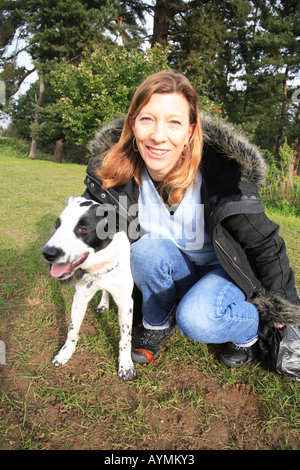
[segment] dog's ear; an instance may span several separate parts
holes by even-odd
[[[75,197],[68,197],[66,200],[66,205],[69,205],[67,204],[71,203],[74,198]]]

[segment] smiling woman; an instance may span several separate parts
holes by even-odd
[[[259,353],[258,333],[261,324],[265,322],[275,328],[282,324],[300,324],[300,311],[293,273],[290,268],[283,240],[278,236],[278,226],[269,220],[264,212],[257,185],[264,180],[266,165],[258,149],[251,144],[246,137],[221,120],[199,115],[197,93],[184,75],[170,70],[151,75],[139,86],[134,95],[125,121],[108,126],[98,133],[91,147],[102,149],[88,165],[85,196],[101,203],[111,204],[121,219],[125,213],[130,227],[133,214],[139,214],[134,221],[139,230],[136,238],[131,236],[131,268],[140,301],[135,300],[135,311],[141,318],[143,327],[134,340],[132,356],[135,361],[148,364],[157,358],[166,339],[171,335],[176,322],[181,333],[200,343],[225,343],[220,359],[227,367],[241,367],[251,362]]]

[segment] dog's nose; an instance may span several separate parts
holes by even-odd
[[[48,246],[46,245],[43,250],[43,252],[42,252],[44,257],[48,262],[53,263],[61,257],[64,253],[62,249],[54,246]]]

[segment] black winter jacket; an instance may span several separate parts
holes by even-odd
[[[258,184],[263,183],[267,168],[265,161],[257,148],[249,142],[245,136],[220,119],[215,119],[208,115],[201,115],[204,143],[203,154],[200,166],[202,177],[202,202],[204,206],[206,226],[210,234],[216,254],[221,264],[244,293],[248,301],[256,305],[262,319],[271,325],[275,323],[300,324],[300,303],[295,284],[294,275],[289,263],[284,242],[278,234],[279,226],[268,219],[258,191]],[[88,147],[92,156],[87,168],[85,183],[87,187],[84,196],[102,203],[111,204],[116,210],[125,229],[130,225],[129,236],[133,242],[136,237],[133,231],[138,230],[138,215],[129,209],[137,205],[139,194],[139,187],[133,179],[126,184],[104,190],[95,172],[104,154],[120,137],[124,120],[118,119],[98,131]]]

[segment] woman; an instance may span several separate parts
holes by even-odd
[[[176,322],[182,334],[202,343],[226,343],[220,360],[229,367],[239,367],[252,361],[258,352],[257,340],[260,320],[279,327],[300,322],[299,301],[296,291],[293,272],[290,268],[283,241],[278,235],[278,226],[266,218],[256,185],[264,180],[266,165],[258,150],[242,135],[222,121],[199,115],[196,92],[184,75],[172,71],[164,71],[151,76],[142,83],[134,95],[125,121],[118,120],[98,132],[89,146],[93,156],[88,165],[85,196],[114,206],[119,216],[119,225],[126,216],[131,244],[132,272],[135,284],[142,295],[142,313],[143,327],[134,340],[132,355],[134,360],[141,363],[152,362],[159,354],[166,338],[170,336]]]

